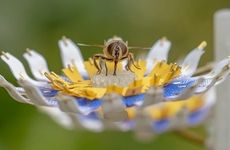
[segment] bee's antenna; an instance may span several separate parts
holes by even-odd
[[[127,48],[132,49],[139,49],[148,50],[152,48],[150,47],[142,47],[132,46]]]
[[[87,47],[93,47],[104,48],[104,45],[96,44],[89,44],[81,43],[77,43],[78,46]],[[127,48],[132,49],[141,49],[148,50],[152,48],[150,47],[142,47],[132,46]]]
[[[94,44],[87,44],[81,43],[77,43],[78,46],[87,47],[95,47],[104,48],[104,45]]]

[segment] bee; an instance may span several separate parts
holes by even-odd
[[[117,73],[117,67],[118,63],[126,59],[127,59],[127,64],[125,65],[125,69],[128,71],[134,72],[131,70],[131,66],[132,64],[135,68],[140,69],[140,67],[139,66],[135,64],[134,57],[133,53],[129,52],[128,48],[128,44],[127,40],[125,43],[120,37],[114,37],[104,42],[103,54],[96,54],[93,56],[93,60],[94,64],[98,71],[97,73],[100,74],[102,69],[102,66],[98,64],[97,60],[109,61],[114,62],[114,66],[113,75],[116,75]],[[106,63],[104,63],[106,76],[108,75],[108,69]]]

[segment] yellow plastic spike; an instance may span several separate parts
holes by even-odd
[[[49,73],[45,73],[44,75],[51,81],[53,88],[58,90],[59,89],[63,89],[64,85],[69,84],[59,76],[57,75],[53,72]]]
[[[173,79],[177,77],[181,74],[181,68],[176,64],[167,64],[166,62],[162,61],[161,62],[157,62],[157,63],[148,76],[148,77],[152,78],[150,80],[150,85],[153,86],[162,86],[167,83],[171,81]]]
[[[106,88],[75,88],[71,89],[67,89],[66,94],[75,96],[79,97],[83,97],[88,99],[90,100],[102,98],[105,94],[106,92]],[[64,90],[63,92],[65,92]]]
[[[148,86],[148,80],[144,79],[140,79],[142,80],[136,80],[126,87],[121,87],[114,85],[113,85],[106,87],[107,91],[106,90],[106,94],[109,93],[115,93],[119,94],[123,96],[129,96],[136,95],[142,93],[144,93],[148,88],[149,87],[145,85],[147,84]]]
[[[111,93],[116,93],[121,95],[124,96],[127,90],[127,87],[119,87],[115,85],[110,85],[112,86],[109,86],[105,89],[107,89],[106,94]]]
[[[94,99],[103,97],[106,93],[115,93],[119,94],[123,96],[130,96],[135,95],[146,92],[147,89],[151,86],[161,86],[165,84],[180,74],[180,68],[175,64],[168,64],[162,61],[156,64],[156,65],[148,77],[144,77],[145,67],[144,68],[145,62],[143,61],[138,61],[139,65],[141,69],[138,69],[133,66],[132,70],[133,70],[136,75],[136,80],[132,82],[132,83],[125,87],[119,87],[115,85],[110,86],[103,88],[99,88],[93,87],[91,80],[83,80],[75,67],[69,67],[63,70],[64,74],[73,82],[68,82],[64,80],[59,76],[52,72],[50,73],[46,73],[47,78],[51,81],[53,88],[58,90],[66,94],[75,96],[82,97],[89,99]],[[94,76],[97,70],[91,60],[85,62],[86,68],[88,71],[90,76]],[[113,72],[113,62],[107,62],[108,71]],[[122,69],[121,63],[119,63],[118,72]]]
[[[207,42],[206,41],[202,41],[198,47],[200,49],[202,49],[206,47],[207,46]]]
[[[204,101],[201,99],[204,97],[200,96],[193,96],[192,99],[189,100],[184,103],[186,103],[186,107],[190,110],[188,111],[194,112],[195,111],[204,105]]]
[[[143,86],[144,83],[142,82],[145,80],[141,79],[140,80],[136,80],[129,84],[128,87],[132,88],[135,87],[139,86]]]
[[[66,88],[72,89],[75,88],[81,88],[86,87],[84,88],[93,87],[91,81],[89,80],[84,80],[82,81],[81,81],[73,83],[68,83],[66,86]]]
[[[59,76],[52,72],[51,74],[47,73],[45,74],[50,81],[51,81],[53,88],[60,91],[65,94],[74,96],[83,97],[91,100],[94,99],[103,97],[106,91],[106,88],[93,88],[90,81],[89,80],[83,81],[79,81],[75,83],[70,83],[64,80]]]
[[[131,70],[135,73],[136,77],[136,79],[142,79],[146,70],[146,61],[142,60],[139,60],[135,62],[135,66],[136,64],[140,69],[139,69],[132,65],[131,66]]]
[[[167,118],[174,116],[185,106],[185,103],[183,102],[168,102],[170,103],[166,103],[165,105],[162,109],[162,117]]]
[[[100,117],[98,118],[103,118],[104,117],[104,113],[102,107],[101,106],[97,109],[96,108],[97,115]]]
[[[90,61],[85,61],[84,64],[87,71],[91,79],[97,72],[97,70],[94,65],[92,61],[93,60],[88,60]]]
[[[140,87],[128,88],[125,93],[124,96],[131,96],[136,95],[142,93],[143,89],[143,88],[141,85]]]
[[[70,66],[67,68],[62,69],[62,70],[67,77],[73,82],[78,82],[83,80],[82,76],[80,75],[76,67],[72,66]]]
[[[129,120],[130,119],[134,119],[136,115],[136,108],[134,107],[129,107],[124,110],[127,112]]]
[[[154,119],[160,120],[165,118],[169,118],[174,116],[185,107],[186,109],[187,107],[189,112],[193,112],[202,107],[204,103],[203,101],[203,97],[201,96],[194,96],[186,100],[173,102],[166,102],[162,104],[162,107],[161,107],[154,105],[146,108],[145,110],[147,114],[149,114],[150,117]]]

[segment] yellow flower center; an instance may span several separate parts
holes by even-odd
[[[86,98],[91,100],[101,98],[108,93],[115,93],[119,94],[123,96],[130,96],[140,94],[146,92],[150,87],[155,86],[163,86],[181,74],[181,69],[178,65],[174,64],[168,64],[164,61],[158,62],[156,64],[149,75],[145,76],[144,75],[146,71],[146,61],[139,61],[135,63],[138,63],[141,69],[138,69],[131,65],[131,69],[134,75],[130,77],[130,71],[127,75],[127,77],[120,77],[119,73],[126,72],[122,68],[122,64],[118,63],[118,76],[113,76],[109,74],[106,78],[103,74],[103,69],[101,77],[97,75],[97,70],[92,62],[90,60],[85,62],[85,66],[91,79],[89,80],[84,80],[81,76],[77,69],[77,68],[70,66],[62,70],[66,76],[71,81],[67,81],[62,78],[54,73],[53,72],[45,74],[50,81],[53,88],[63,93],[64,94],[69,95]],[[106,62],[108,69],[109,73],[111,73],[113,69],[113,62]]]

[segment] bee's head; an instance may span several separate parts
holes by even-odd
[[[104,51],[106,55],[110,55],[108,56],[116,59],[120,59],[128,53],[128,43],[123,41],[121,38],[117,37],[114,37],[105,42],[105,47]]]

